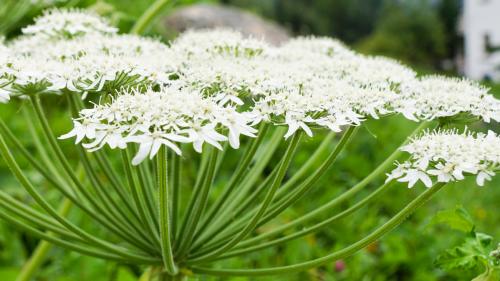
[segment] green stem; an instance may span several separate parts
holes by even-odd
[[[108,242],[95,237],[72,223],[68,220],[58,214],[53,208],[43,197],[25,176],[10,152],[5,142],[4,138],[0,134],[0,153],[8,166],[16,178],[31,196],[46,212],[70,231],[76,234],[92,245],[106,249],[120,256],[139,262],[151,262],[151,257],[145,256],[131,252],[127,249],[120,247]]]
[[[242,243],[239,244],[237,249],[219,257],[217,260],[221,259],[225,259],[231,257],[240,255],[274,246],[293,240],[318,231],[347,216],[353,213],[361,208],[373,200],[384,191],[385,191],[392,182],[382,185],[369,195],[354,205],[338,214],[312,226],[307,227],[293,233],[280,238],[263,243],[258,244]],[[246,249],[241,247],[246,246]]]
[[[387,171],[388,167],[394,164],[394,161],[400,157],[403,153],[398,148],[389,156],[373,171],[356,185],[332,200],[310,212],[292,221],[278,227],[270,231],[249,239],[245,240],[242,244],[254,245],[255,243],[279,234],[286,230],[303,224],[311,220],[316,218],[320,215],[329,211],[338,206],[342,203],[351,198],[376,179],[382,174]],[[415,129],[405,140],[399,147],[406,145],[411,138],[415,136],[423,130],[432,124],[428,122],[424,122]]]
[[[217,269],[198,267],[191,267],[192,271],[196,273],[220,276],[257,276],[283,274],[288,274],[303,271],[326,264],[330,263],[335,261],[352,255],[379,239],[386,234],[391,231],[399,225],[418,208],[424,204],[437,192],[446,184],[444,183],[438,183],[421,194],[387,222],[360,240],[338,251],[332,253],[326,256],[305,262],[286,266],[255,269]]]
[[[181,240],[181,234],[184,234],[192,217],[193,211],[195,207],[196,201],[198,200],[201,188],[203,181],[206,176],[207,169],[208,167],[209,157],[207,153],[201,153],[201,162],[198,168],[197,176],[195,181],[194,188],[190,197],[188,205],[184,213],[182,221],[181,226],[177,233],[176,232],[176,237],[174,245],[174,249],[178,249],[180,246],[182,240],[184,240],[184,236]]]
[[[0,218],[6,221],[11,224],[27,231],[36,237],[47,241],[55,245],[63,247],[73,251],[78,252],[85,255],[96,257],[104,259],[112,260],[124,263],[130,263],[130,259],[117,255],[109,253],[110,252],[99,249],[92,248],[92,245],[85,244],[81,245],[73,242],[74,241],[69,241],[50,235],[31,226],[20,221],[16,220],[10,216],[0,211]],[[145,264],[157,264],[160,260],[155,258],[155,259],[148,260]]]
[[[50,231],[62,237],[80,242],[85,244],[85,241],[79,237],[72,233],[67,231],[60,223],[40,212],[24,204],[13,198],[5,192],[0,191],[0,207],[2,207],[4,212],[9,212],[13,218],[16,216],[21,219],[30,223],[36,227],[41,228],[47,231]]]
[[[134,170],[131,165],[131,159],[127,148],[122,151],[122,160],[124,167],[125,173],[128,180],[134,202],[135,200],[136,208],[139,212],[140,219],[143,225],[146,229],[149,234],[149,238],[154,241],[160,245],[160,239],[158,229],[155,225],[146,207],[147,203],[144,197],[144,193],[138,188],[138,185],[142,185],[142,183],[137,184],[135,175]]]
[[[21,152],[21,153],[35,169],[39,171],[45,179],[53,185],[59,188],[63,188],[63,186],[60,182],[61,177],[52,174],[47,167],[37,161],[32,155],[21,143],[9,129],[3,121],[4,120],[0,119],[0,128],[1,132],[6,138],[8,140],[12,143],[15,148]]]
[[[214,258],[224,253],[236,245],[253,230],[261,218],[265,213],[268,207],[271,203],[277,190],[280,186],[292,159],[301,138],[301,132],[297,132],[293,137],[289,144],[277,171],[277,172],[272,181],[272,183],[258,211],[242,230],[231,240],[223,246],[212,252],[196,258],[189,260],[187,264],[201,263]]]
[[[64,183],[68,186],[71,182],[68,176],[64,174],[61,165],[57,162],[53,161],[49,155],[54,155],[55,153],[50,146],[45,143],[40,135],[39,131],[35,125],[36,122],[33,122],[33,120],[37,120],[36,114],[34,112],[33,107],[27,103],[23,108],[23,115],[25,119],[27,126],[34,144],[35,148],[39,154],[43,165],[53,173],[55,177],[60,183]]]
[[[217,199],[208,212],[203,223],[202,223],[200,228],[201,230],[206,229],[207,225],[216,217],[218,213],[229,197],[234,190],[236,186],[242,179],[248,171],[248,168],[251,162],[254,157],[257,150],[264,139],[264,135],[265,136],[270,125],[264,123],[260,126],[259,131],[257,138],[252,140],[250,145],[245,152],[241,160],[231,178],[225,188],[223,192]],[[198,236],[198,232],[196,236]]]
[[[309,191],[320,178],[333,164],[340,153],[350,141],[358,128],[353,126],[348,128],[335,148],[321,165],[321,166],[296,188],[292,193],[271,205],[268,211],[264,215],[262,219],[258,222],[257,227],[262,225],[278,216],[281,212],[301,198],[305,193]],[[209,244],[203,252],[209,251],[214,248],[218,248],[220,243],[235,234],[243,227],[245,223],[257,210],[257,209],[246,212],[240,219],[232,224],[236,227],[227,228],[220,234],[221,238]]]
[[[130,33],[135,34],[142,34],[149,26],[154,19],[163,9],[168,3],[170,1],[166,0],[157,0],[146,10],[136,22],[134,26],[132,28],[130,32]]]
[[[171,243],[171,230],[170,207],[169,191],[167,175],[167,162],[165,146],[162,146],[159,151],[157,157],[157,167],[159,203],[161,245],[163,262],[167,272],[171,275],[177,275],[178,269],[174,261]]]
[[[44,261],[48,253],[52,247],[52,244],[46,241],[41,241],[38,245],[29,259],[24,265],[21,270],[20,274],[17,276],[16,281],[29,281],[35,276],[36,272],[41,265]],[[71,208],[71,200],[65,199],[61,205],[58,211],[61,216],[66,216]],[[51,233],[47,233],[48,235],[52,235]]]
[[[297,172],[295,172],[291,178],[287,180],[279,190],[276,196],[279,199],[283,194],[287,194],[289,189],[295,185],[300,179],[304,177],[309,170],[314,164],[318,163],[320,158],[327,153],[328,149],[334,138],[335,134],[334,132],[330,132],[323,140],[320,145],[316,150],[300,168]]]
[[[181,197],[180,195],[181,189],[180,185],[181,171],[181,167],[180,158],[175,152],[171,151],[170,156],[171,154],[171,159],[169,163],[170,177],[171,182],[170,183],[172,190],[172,234],[178,233],[177,232],[179,213],[181,207],[180,204]]]
[[[220,213],[211,224],[207,225],[207,227],[196,240],[192,249],[197,249],[203,245],[209,240],[214,238],[214,235],[217,235],[219,230],[224,228],[227,223],[232,221],[239,211],[234,211],[234,208],[243,209],[239,207],[246,206],[245,203],[241,204],[242,201],[258,195],[264,189],[259,187],[249,198],[247,195],[256,182],[271,159],[282,140],[283,136],[286,132],[286,129],[282,128],[277,128],[266,145],[264,149],[258,152],[255,158],[260,160],[255,163],[255,164],[248,172],[240,185],[235,189],[236,193],[233,193],[226,201],[227,205],[221,207],[222,211]],[[266,181],[260,186],[263,187],[267,186],[269,182]]]
[[[148,239],[148,235],[140,225],[133,223],[131,219],[125,214],[122,207],[117,204],[105,187],[99,180],[90,162],[86,153],[82,147],[78,147],[78,149],[83,166],[91,183],[93,189],[97,195],[96,199],[92,198],[86,190],[83,194],[102,215],[114,223],[121,230],[126,232],[128,237],[133,238],[129,242],[141,251],[146,249],[154,254],[155,248]]]
[[[200,186],[200,190],[199,195],[194,206],[192,214],[189,218],[187,225],[184,232],[179,236],[180,241],[180,245],[176,255],[181,258],[182,258],[186,255],[190,248],[192,244],[194,235],[200,219],[207,202],[210,189],[211,185],[212,186],[215,175],[215,171],[218,155],[218,149],[211,147],[210,150],[210,158],[207,166],[206,173],[203,180],[203,184]]]
[[[137,174],[139,182],[140,193],[144,199],[146,203],[147,211],[148,212],[156,229],[159,229],[159,220],[158,207],[156,195],[157,195],[156,188],[156,180],[151,170],[154,165],[150,165],[151,163],[145,162],[137,166]]]

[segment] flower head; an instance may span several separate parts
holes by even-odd
[[[189,88],[174,84],[163,87],[159,92],[149,89],[144,92],[137,90],[124,91],[117,96],[112,103],[98,105],[93,108],[81,111],[80,117],[75,120],[75,126],[72,131],[60,138],[76,137],[76,141],[86,140],[91,141],[83,145],[88,149],[97,150],[108,144],[111,148],[125,148],[128,143],[139,143],[139,150],[133,160],[133,164],[138,164],[146,158],[155,156],[161,146],[165,145],[180,155],[182,153],[177,143],[192,143],[195,150],[201,152],[203,144],[207,143],[221,150],[220,142],[229,140],[230,145],[235,148],[239,147],[239,135],[254,137],[256,130],[249,125],[252,119],[244,113],[239,113],[232,105],[222,105],[211,99],[203,97],[201,93]]]
[[[110,34],[117,32],[117,28],[110,26],[108,22],[103,18],[91,12],[82,10],[74,9],[67,10],[61,9],[51,9],[45,11],[43,15],[35,19],[35,23],[22,29],[22,32],[27,35],[42,35],[51,38],[71,38],[91,33]]]
[[[130,35],[115,35],[89,34],[70,40],[61,40],[40,45],[39,41],[26,37],[11,42],[8,46],[11,51],[10,63],[7,68],[14,85],[22,87],[39,83],[47,84],[46,90],[57,92],[63,90],[67,90],[79,93],[91,91],[100,91],[108,85],[112,88],[107,90],[112,92],[120,87],[141,82],[156,84],[167,83],[169,74],[174,72],[174,67],[169,59],[172,55],[167,46],[159,41]]]
[[[180,55],[190,58],[207,58],[217,56],[246,57],[248,58],[258,56],[270,49],[271,47],[263,40],[251,38],[244,38],[241,33],[228,29],[203,29],[199,30],[189,30],[185,32],[172,42],[172,46],[173,51]]]
[[[401,182],[408,182],[410,188],[420,179],[428,188],[432,185],[432,179],[438,182],[449,182],[463,180],[466,175],[475,175],[477,184],[483,187],[485,180],[490,180],[500,168],[500,137],[490,130],[487,134],[480,133],[474,134],[469,132],[459,133],[455,130],[444,130],[440,131],[427,132],[420,137],[413,140],[407,145],[400,149],[411,154],[410,160],[398,165],[399,166],[388,175],[388,180],[396,179]]]
[[[401,113],[406,117],[413,120],[431,120],[436,118],[453,116],[462,113],[466,113],[476,117],[481,118],[487,123],[491,120],[500,121],[500,101],[494,98],[485,87],[481,86],[476,82],[465,79],[450,78],[439,76],[428,76],[417,80],[407,88],[402,90],[401,98],[396,101],[394,106],[396,111]]]

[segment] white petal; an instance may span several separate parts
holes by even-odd
[[[145,143],[141,143],[139,149],[137,153],[132,160],[132,165],[136,166],[140,164],[146,158],[150,152],[152,143],[150,142],[143,142]]]

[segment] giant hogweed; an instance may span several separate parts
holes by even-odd
[[[393,60],[357,54],[338,41],[328,38],[300,37],[277,48],[228,30],[188,31],[169,44],[133,35],[121,35],[102,18],[83,11],[50,10],[25,29],[23,35],[0,46],[0,101],[21,100],[29,123],[35,121],[41,127],[30,131],[38,146],[34,156],[11,131],[5,122],[1,120],[0,153],[13,173],[37,204],[37,208],[21,202],[4,192],[0,192],[0,217],[56,245],[88,255],[121,262],[150,266],[147,277],[168,279],[181,277],[189,273],[215,275],[267,275],[306,270],[353,254],[393,229],[448,182],[461,180],[473,175],[481,186],[498,171],[500,160],[500,137],[492,131],[485,134],[428,127],[449,126],[464,120],[500,121],[500,102],[488,94],[488,90],[469,80],[436,76],[418,77],[414,71]],[[280,245],[326,227],[371,202],[396,180],[412,186],[421,180],[428,188],[385,223],[349,246],[322,257],[301,263],[267,268],[230,269],[209,266],[217,261]],[[404,144],[363,180],[339,196],[283,225],[263,232],[256,231],[306,195],[335,162],[364,121],[396,114],[421,124]],[[110,235],[92,233],[57,212],[17,163],[22,158],[89,219]],[[42,101],[49,95],[58,95],[67,101],[74,126],[67,134],[56,136],[46,114],[47,108]],[[285,176],[303,139],[314,137],[320,131],[330,131],[316,151],[296,173]],[[363,199],[338,214],[331,211],[361,191],[387,171],[387,181]],[[180,173],[185,161],[182,154],[194,151],[200,155],[196,174]],[[76,139],[77,159],[70,159],[58,139]],[[223,155],[234,148],[243,150],[237,166],[227,165]],[[411,157],[391,171],[390,167],[405,151]],[[190,195],[189,203],[184,206],[179,199],[181,193]],[[231,171],[230,179],[217,178],[224,171]],[[283,153],[277,153],[280,144],[286,147]],[[318,222],[318,218],[328,213],[328,218]],[[274,166],[270,166],[272,158],[279,159]],[[214,194],[215,185],[223,187]]]

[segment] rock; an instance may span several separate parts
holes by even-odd
[[[262,38],[271,44],[278,45],[288,40],[289,36],[288,32],[283,28],[276,24],[266,20],[258,16],[240,9],[223,5],[209,4],[198,4],[180,8],[166,17],[165,22],[168,28],[176,32],[182,32],[188,29],[215,28],[230,28],[239,31],[246,36],[250,36],[256,38]]]

